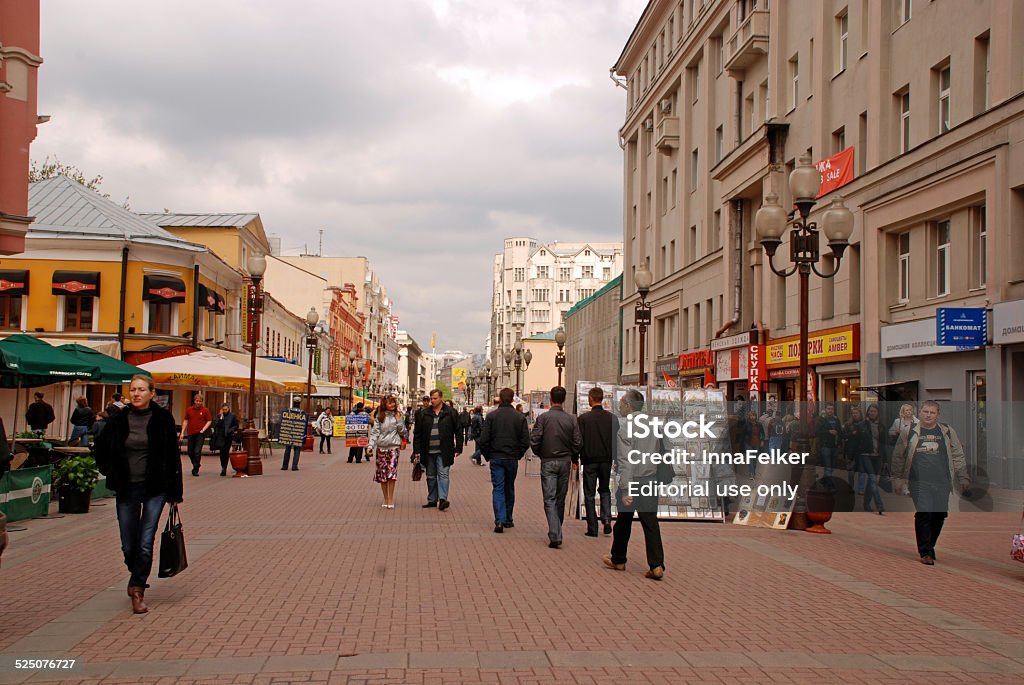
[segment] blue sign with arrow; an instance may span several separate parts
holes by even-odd
[[[938,346],[969,347],[981,347],[987,345],[987,310],[983,308],[936,308],[936,342]]]

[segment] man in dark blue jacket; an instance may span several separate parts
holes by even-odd
[[[514,527],[513,512],[515,500],[515,481],[518,469],[518,460],[522,458],[529,447],[529,431],[526,417],[512,406],[514,391],[510,388],[503,388],[499,393],[500,405],[485,418],[478,444],[481,454],[489,462],[492,482],[492,497],[495,521],[494,533],[502,533],[504,528]]]

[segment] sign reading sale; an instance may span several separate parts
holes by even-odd
[[[849,183],[854,180],[854,147],[849,147],[815,164],[822,177],[822,182],[816,197],[820,197]]]
[[[748,362],[747,366],[748,374],[748,392],[753,400],[760,394],[761,384],[763,378],[764,346],[760,345],[750,345],[748,348]]]

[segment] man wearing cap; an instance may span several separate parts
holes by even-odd
[[[361,463],[362,461],[364,451],[364,447],[356,446],[349,447],[348,463],[352,463],[354,459],[356,463]],[[351,415],[363,413],[364,404],[361,402],[357,402],[352,409]],[[367,461],[370,461],[369,456],[367,456]]]

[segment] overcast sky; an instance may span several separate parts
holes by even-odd
[[[43,0],[38,112],[52,116],[31,147],[33,160],[51,155],[104,179],[101,190],[136,211],[259,212],[268,234],[281,235],[284,254],[317,250],[319,228],[324,230],[324,255],[367,255],[394,300],[401,325],[425,348],[436,329],[439,348],[482,352],[489,324],[492,259],[507,235],[527,235],[543,241],[621,241],[621,156],[616,134],[624,116],[625,92],[607,76],[646,4],[644,0],[303,0],[288,3],[253,0],[114,1]]]

